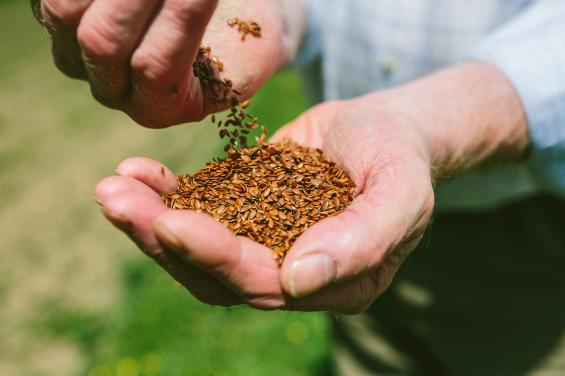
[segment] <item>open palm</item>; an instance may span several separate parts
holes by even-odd
[[[322,148],[330,158],[345,169],[357,185],[354,201],[344,212],[321,221],[307,230],[293,245],[280,269],[272,255],[271,250],[245,237],[237,236],[207,214],[185,211],[174,211],[165,207],[159,195],[176,190],[176,179],[173,173],[158,162],[142,158],[131,158],[121,163],[117,170],[119,176],[107,177],[96,186],[95,195],[108,219],[117,227],[129,235],[138,246],[164,268],[194,296],[207,304],[222,305],[248,304],[261,309],[330,310],[346,313],[361,312],[387,288],[400,264],[420,240],[432,212],[433,199],[428,152],[416,125],[381,106],[376,107],[361,99],[351,101],[329,102],[315,107],[275,134],[273,141],[288,137],[305,146]]]

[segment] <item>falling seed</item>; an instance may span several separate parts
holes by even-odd
[[[280,264],[291,245],[308,227],[324,218],[341,212],[352,201],[355,185],[343,170],[325,156],[321,150],[306,148],[287,140],[277,144],[267,144],[267,128],[261,125],[261,135],[255,138],[257,145],[249,148],[247,138],[251,130],[259,127],[258,118],[245,110],[250,106],[250,99],[240,102],[241,91],[233,88],[234,84],[228,77],[220,78],[218,72],[223,72],[224,64],[217,57],[211,56],[211,47],[201,45],[192,71],[214,104],[230,107],[225,118],[217,123],[220,139],[229,138],[229,143],[223,147],[228,156],[224,159],[216,159],[192,176],[187,175],[177,176],[178,188],[176,192],[161,196],[168,208],[185,209],[208,213],[215,219],[231,229],[235,234],[247,237],[272,249],[274,258]],[[236,27],[243,41],[248,34],[261,38],[261,27],[255,22],[248,23],[237,18],[233,18],[227,21],[230,27]],[[212,123],[216,123],[216,117],[212,115]],[[249,88],[245,87],[241,90],[246,93]]]
[[[241,20],[237,18],[233,18],[228,20],[227,22],[230,27],[233,27],[237,25],[237,31],[241,34],[240,40],[245,41],[247,35],[250,34],[257,38],[261,38],[261,28],[256,22],[252,21],[248,22]]]

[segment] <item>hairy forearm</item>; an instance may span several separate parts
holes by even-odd
[[[375,94],[377,101],[386,103],[389,108],[399,106],[398,111],[407,112],[413,121],[421,130],[426,141],[432,167],[435,177],[440,179],[471,168],[492,163],[517,161],[525,156],[529,141],[526,117],[519,98],[510,81],[494,66],[479,62],[472,62],[441,70],[421,79],[386,92]]]

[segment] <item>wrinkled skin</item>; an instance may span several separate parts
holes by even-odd
[[[273,140],[289,137],[301,144],[321,148],[336,162],[345,168],[357,185],[356,197],[351,205],[337,216],[326,218],[310,228],[296,240],[280,269],[267,248],[244,237],[238,237],[207,214],[166,209],[160,198],[160,193],[173,191],[176,187],[175,177],[167,168],[162,175],[160,162],[133,157],[121,163],[117,170],[119,176],[106,178],[96,186],[95,195],[108,219],[117,227],[128,234],[145,253],[152,257],[197,298],[205,303],[225,306],[245,303],[261,309],[318,310],[332,310],[344,313],[360,312],[388,287],[394,274],[404,259],[420,240],[432,213],[433,197],[428,153],[415,125],[368,103],[359,100],[348,102],[328,102],[312,109],[277,133]]]
[[[251,96],[273,72],[288,60],[295,49],[288,40],[300,38],[296,33],[285,33],[279,0],[147,0],[31,0],[34,13],[51,37],[54,63],[67,76],[87,81],[95,98],[104,105],[123,111],[140,124],[153,129],[203,119],[206,115],[224,108],[209,100],[199,81],[192,73],[192,65],[201,44],[213,47],[212,53],[225,63],[224,75],[231,78],[242,95],[242,100]],[[245,19],[261,20],[262,38],[249,37],[241,43],[237,31],[227,26],[227,20],[236,15]]]
[[[469,62],[444,69],[398,88],[347,101],[325,103],[310,110],[276,134],[272,141],[288,136],[304,146],[319,147],[347,171],[358,186],[354,202],[341,214],[320,221],[297,239],[280,269],[268,249],[244,237],[238,237],[206,214],[166,209],[159,195],[176,190],[175,174],[158,162],[142,158],[130,158],[119,165],[116,176],[106,178],[96,186],[95,196],[107,218],[202,302],[217,305],[247,304],[261,309],[322,310],[355,313],[367,308],[387,287],[400,265],[421,238],[433,210],[432,170],[435,177],[448,176],[489,163],[524,160],[529,143],[526,115],[513,85],[497,67],[481,62]],[[253,94],[277,68],[289,61],[296,52],[304,31],[304,12],[297,0],[31,0],[34,12],[51,37],[55,64],[68,76],[88,81],[94,97],[104,105],[123,111],[142,125],[156,128],[198,120],[222,108],[211,102],[190,69],[201,43],[212,47],[212,53],[225,63],[224,77],[230,77],[244,100]],[[242,44],[236,31],[226,26],[227,19],[235,16],[259,21],[263,30],[261,39],[248,37]]]

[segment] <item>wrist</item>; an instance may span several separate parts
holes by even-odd
[[[413,123],[420,129],[429,153],[430,163],[434,176],[439,179],[470,169],[494,163],[518,161],[525,157],[529,142],[526,117],[520,100],[512,84],[505,75],[492,65],[479,62],[471,62],[442,70],[406,85],[378,94],[380,101],[407,113]]]

